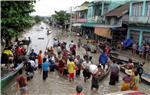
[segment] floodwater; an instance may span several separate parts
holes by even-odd
[[[120,73],[120,81],[114,86],[110,86],[109,83],[109,75],[104,78],[99,84],[99,88],[98,93],[95,93],[90,90],[91,80],[91,79],[84,83],[82,75],[81,76],[80,78],[75,78],[75,81],[70,83],[68,79],[63,77],[60,77],[57,72],[50,72],[48,78],[45,82],[42,79],[42,75],[40,72],[36,71],[33,80],[29,81],[28,83],[29,95],[70,95],[75,92],[75,89],[76,85],[80,84],[84,87],[83,91],[85,95],[104,95],[108,93],[120,91],[120,86],[122,79],[123,75],[124,74]],[[38,53],[39,50],[45,51],[46,47],[48,46],[52,46],[54,37],[59,37],[60,41],[66,41],[68,45],[72,39],[76,44],[76,42],[78,38],[74,36],[71,36],[63,35],[60,30],[54,29],[52,29],[52,34],[51,34],[48,36],[47,36],[45,27],[47,27],[49,26],[43,23],[39,23],[41,24],[34,25],[29,31],[30,32],[25,33],[22,38],[25,37],[31,37],[32,43],[31,48],[35,49],[36,50],[34,51]],[[19,93],[20,92],[16,91],[15,84],[15,79],[13,79],[9,85],[4,89],[2,91],[2,95],[19,95]],[[149,91],[150,86],[149,86],[142,83],[141,82],[139,90],[148,94],[150,94],[150,89]],[[92,54],[93,56],[93,62],[98,63],[98,58],[99,54]],[[85,49],[81,48],[77,50],[77,54],[82,55],[84,54],[84,50]],[[41,30],[41,26],[45,28]],[[82,40],[83,42],[84,44],[84,40]],[[42,39],[39,39],[40,38]]]

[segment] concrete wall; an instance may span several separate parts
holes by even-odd
[[[148,16],[146,12],[147,12],[146,9],[148,2],[150,5],[150,1],[145,2],[147,1],[146,0],[142,0],[141,4],[142,6],[142,12],[141,16],[133,16],[133,5],[139,4],[135,2],[130,2],[129,15],[129,23],[137,23],[146,24],[150,24],[150,16]]]
[[[144,16],[138,17],[130,16],[129,19],[129,23],[137,23],[146,24],[150,24],[150,17],[146,16],[148,17],[142,17]]]
[[[121,18],[113,17],[106,17],[105,20],[105,24],[114,25],[122,25],[122,16]]]

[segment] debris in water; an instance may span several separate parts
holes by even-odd
[[[39,38],[37,39],[44,40],[44,38],[43,38]]]

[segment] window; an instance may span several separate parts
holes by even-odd
[[[142,6],[140,4],[138,7],[138,12],[139,10],[138,15],[139,16],[143,15],[142,14]]]
[[[132,16],[135,16],[136,14],[136,8],[137,7],[133,6],[133,11]]]
[[[133,7],[133,11],[132,16],[137,16],[137,12],[138,8],[137,5],[134,5]]]
[[[133,4],[132,10],[133,8],[132,15],[133,16],[141,16],[142,14],[142,4],[140,3],[138,4]]]
[[[150,16],[150,3],[147,3],[146,6],[146,15],[149,16]]]

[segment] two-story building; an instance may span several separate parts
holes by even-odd
[[[122,42],[125,38],[126,40],[126,38],[128,27],[129,11],[129,3],[124,3],[126,4],[121,4],[121,5],[113,9],[105,14],[104,13],[105,19],[105,25],[109,25],[112,26],[112,25],[114,26],[115,25],[119,27],[114,27],[110,28],[111,30],[111,35],[112,41],[111,39],[112,44],[116,44]]]
[[[76,6],[74,9],[73,13],[73,17],[72,24],[73,22],[72,29],[74,32],[78,32],[81,31],[81,24],[87,22],[87,19],[88,7],[89,2],[85,1],[84,3],[79,6]]]
[[[77,19],[73,21],[77,22],[73,24],[74,30],[78,31],[84,35],[88,35],[90,39],[96,39],[94,40],[104,39],[108,41],[112,42],[112,38],[113,40],[115,36],[113,34],[120,33],[124,33],[122,38],[120,35],[119,38],[116,40],[121,39],[125,39],[127,33],[127,29],[120,28],[122,27],[123,22],[128,22],[128,14],[129,4],[125,4],[113,2],[107,1],[94,0],[88,4],[85,4],[89,6],[85,8],[82,8],[82,10],[81,10],[81,6],[85,5],[84,3],[80,6],[78,6],[74,14],[75,14],[75,17],[73,17]],[[112,5],[113,7],[115,9],[112,9]],[[117,36],[121,34],[119,34],[115,37],[119,37]],[[84,15],[87,14],[87,16]],[[121,4],[123,5],[118,5]],[[111,5],[111,10],[110,8]],[[111,32],[114,31],[116,32]],[[126,32],[121,32],[124,31]],[[114,3],[116,4],[113,4]],[[119,14],[116,14],[117,13]]]
[[[104,22],[103,18],[103,14],[108,11],[109,3],[110,2],[103,1],[95,0],[91,2],[90,2],[88,6],[87,21],[86,23],[81,24],[82,29],[82,33],[85,34],[89,35],[89,39],[90,38],[94,39],[97,38],[95,33],[94,33],[96,25],[97,27],[98,25],[99,24]]]
[[[129,17],[129,25],[128,29],[127,38],[132,38],[134,43],[138,43],[139,47],[140,46],[143,44],[148,43],[150,44],[150,1],[148,0],[143,0],[141,1],[132,1],[130,2]]]

